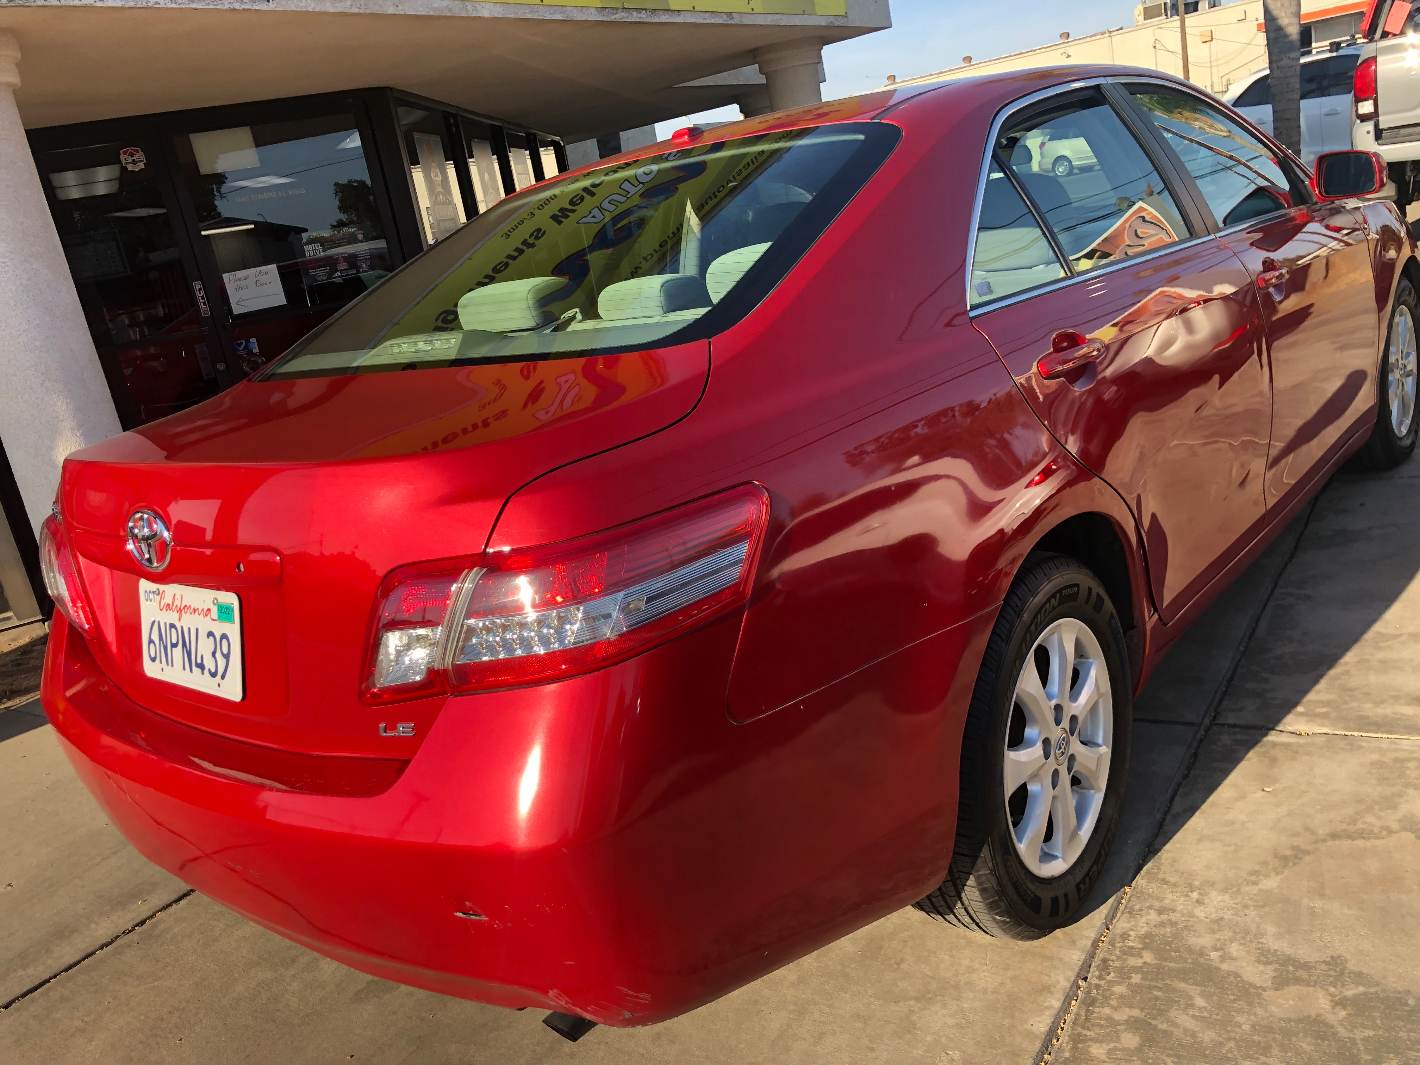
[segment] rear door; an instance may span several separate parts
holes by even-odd
[[[1420,139],[1420,69],[1416,62],[1416,53],[1420,46],[1420,11],[1412,0],[1383,0],[1381,13],[1376,22],[1377,93],[1380,139],[1402,141]]]
[[[1099,87],[1073,91],[1007,117],[994,142],[974,242],[970,293],[975,326],[991,340],[1026,397],[1055,437],[1085,465],[1112,486],[1131,507],[1145,540],[1154,599],[1168,621],[1253,537],[1265,510],[1262,486],[1270,417],[1270,392],[1262,356],[1261,325],[1251,279],[1233,252],[1207,234],[1191,203],[1179,197],[1128,123],[1137,119],[1127,101],[1116,107]],[[1080,130],[1100,168],[1060,178],[1033,170],[1029,148],[1038,127],[1067,120]],[[1039,363],[1059,348],[1080,361],[1074,369],[1043,377]]]
[[[1274,505],[1333,457],[1372,402],[1379,327],[1368,234],[1360,214],[1342,202],[1317,203],[1292,164],[1218,108],[1189,92],[1155,85],[1134,86],[1130,92],[1178,160],[1222,241],[1243,261],[1256,282],[1266,326],[1273,391],[1273,413],[1266,481],[1268,506]]]

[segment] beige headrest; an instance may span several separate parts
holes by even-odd
[[[705,284],[697,275],[668,274],[637,278],[611,285],[603,290],[598,300],[598,312],[602,320],[618,320],[655,317],[695,308],[708,308],[711,303]]]
[[[565,284],[563,278],[539,277],[497,283],[468,292],[458,301],[457,308],[462,329],[504,333],[532,330],[551,324],[554,319],[552,312],[541,307],[539,302]]]
[[[762,243],[737,249],[718,258],[708,267],[706,278],[706,285],[711,299],[717,304],[755,263],[772,244]]]

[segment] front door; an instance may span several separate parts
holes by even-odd
[[[1132,93],[1194,182],[1201,204],[1221,227],[1220,238],[1242,260],[1256,283],[1266,327],[1273,392],[1273,414],[1266,474],[1266,503],[1275,505],[1335,455],[1372,403],[1379,328],[1368,233],[1359,214],[1340,203],[1315,203],[1300,174],[1256,136],[1204,100],[1181,91],[1139,85]]]
[[[204,290],[170,182],[153,143],[125,140],[37,153],[37,164],[80,301],[123,426],[130,428],[176,412],[212,396],[234,380],[224,367],[208,294]]]
[[[1097,89],[1012,119],[1002,132],[983,197],[970,283],[977,327],[990,339],[1049,430],[1081,463],[1111,485],[1130,506],[1144,536],[1154,599],[1164,620],[1172,619],[1251,539],[1266,511],[1261,480],[1267,453],[1270,401],[1257,304],[1250,277],[1227,247],[1204,235],[1114,107]],[[1051,124],[1070,124],[1088,144],[1096,165],[1060,178],[1037,154],[1038,130]],[[1077,360],[1075,367],[1056,372],[1051,361]]]

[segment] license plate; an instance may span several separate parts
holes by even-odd
[[[141,652],[146,675],[239,702],[244,696],[241,603],[235,594],[182,585],[159,585],[140,579]]]

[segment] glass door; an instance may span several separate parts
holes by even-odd
[[[125,429],[169,415],[211,397],[232,381],[217,365],[222,361],[212,325],[209,303],[179,216],[170,182],[152,143],[141,140],[123,140],[37,153],[36,161],[83,310]]]
[[[198,130],[173,137],[181,180],[195,215],[196,237],[214,308],[242,377],[253,372],[391,271],[391,255],[365,149],[370,133],[365,123],[348,111],[295,119]]]

